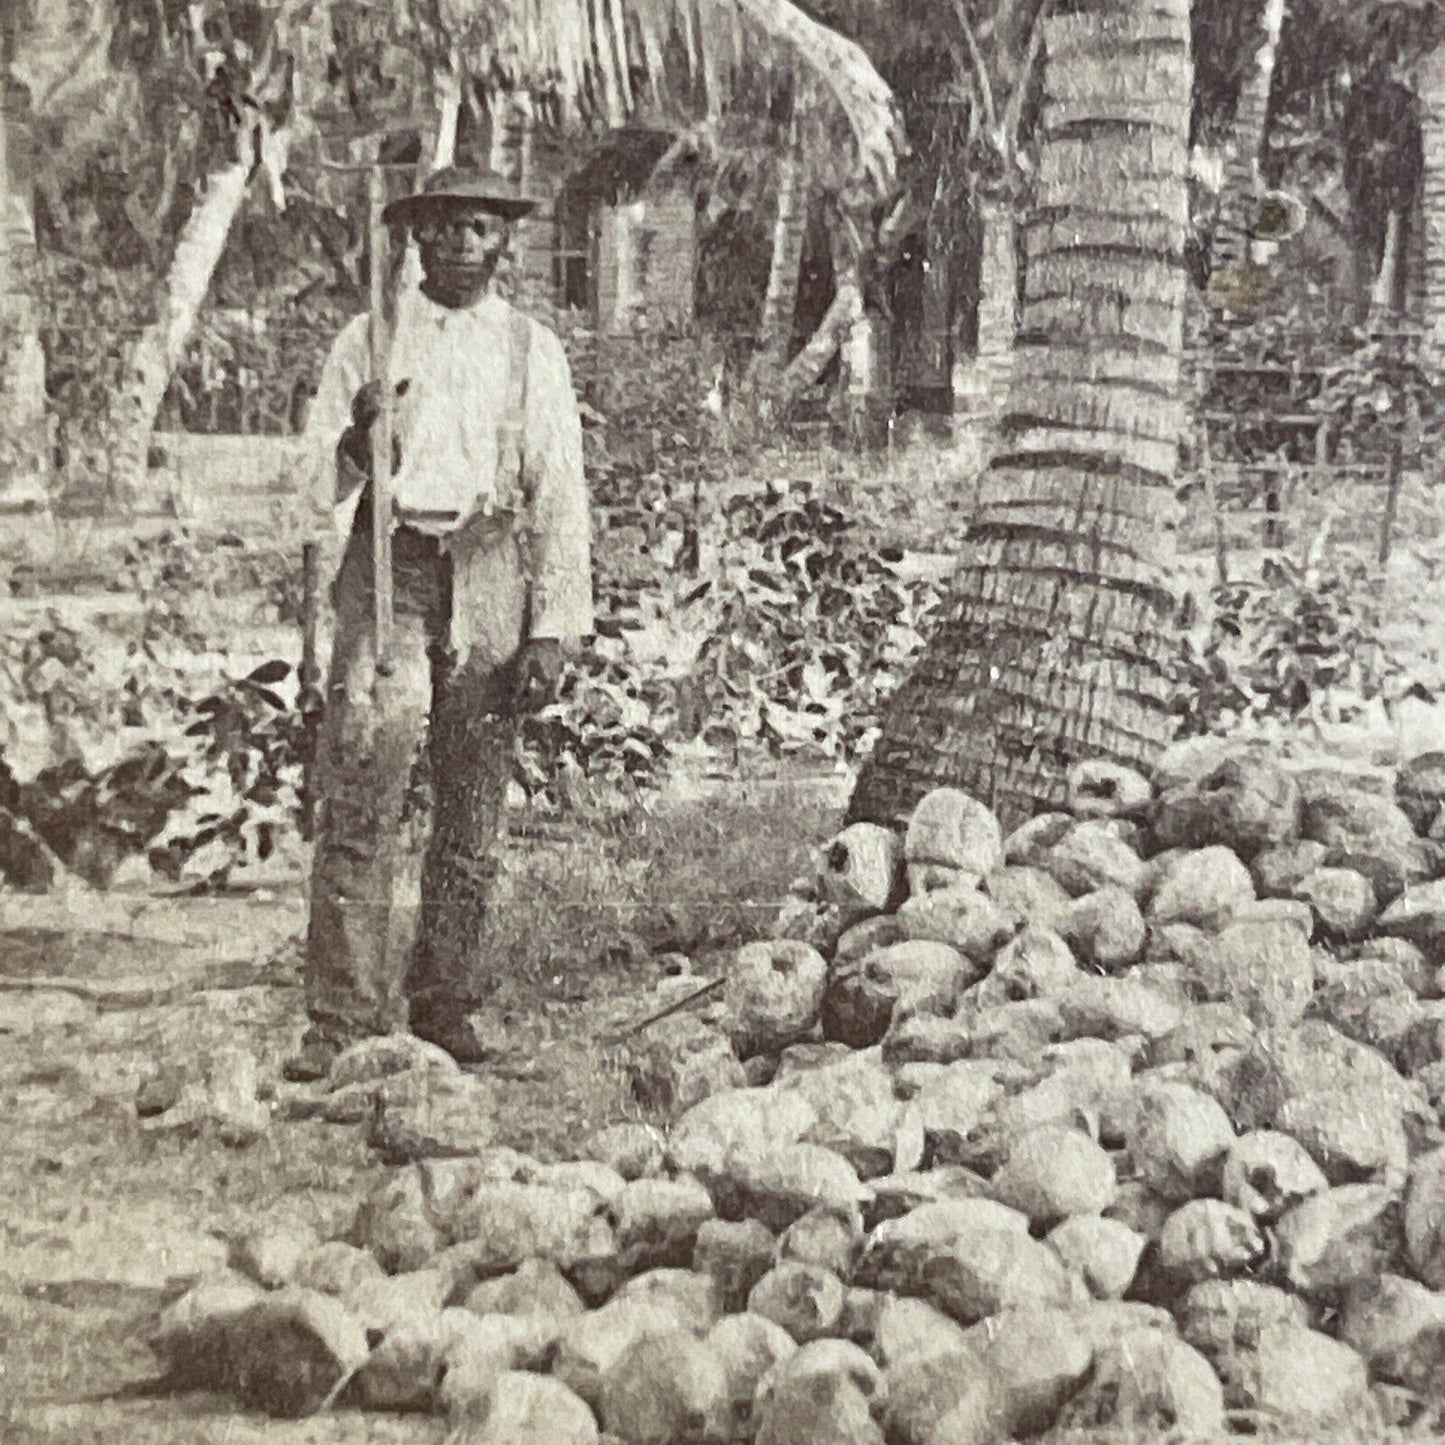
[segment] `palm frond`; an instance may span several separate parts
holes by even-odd
[[[412,0],[403,24],[420,20],[435,27],[439,43],[457,46],[474,73],[499,73],[515,83],[547,92],[565,107],[619,125],[640,102],[640,89],[654,96],[685,93],[695,109],[716,115],[726,109],[744,83],[760,73],[786,80],[807,107],[814,141],[842,152],[879,192],[892,190],[906,145],[900,110],[893,94],[860,45],[812,18],[790,0]]]

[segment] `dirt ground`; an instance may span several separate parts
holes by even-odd
[[[155,1370],[142,1338],[147,1319],[190,1278],[224,1261],[227,1235],[270,1209],[298,1208],[326,1231],[342,1231],[380,1167],[369,1157],[359,1129],[277,1118],[266,1135],[246,1149],[154,1132],[136,1116],[136,1087],[161,1062],[185,1064],[237,1043],[256,1054],[263,1078],[279,1084],[279,1064],[305,1026],[297,944],[306,914],[302,886],[295,882],[268,895],[158,899],[148,895],[0,896],[0,1441],[5,1445],[80,1445],[100,1441],[144,1445],[328,1445],[334,1442],[426,1442],[443,1438],[438,1421],[339,1414],[294,1425],[244,1417],[222,1399],[135,1397]],[[597,1038],[637,1013],[637,996],[660,974],[659,952],[683,948],[703,970],[768,911],[826,833],[833,805],[812,798],[786,803],[699,798],[638,823],[561,838],[514,839],[492,945],[499,981],[486,1018],[508,1050],[498,1074],[500,1141],[549,1159],[564,1157],[591,1128],[639,1113],[627,1094],[621,1054]]]

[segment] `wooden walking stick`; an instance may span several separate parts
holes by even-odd
[[[370,272],[370,307],[368,331],[370,380],[375,384],[378,411],[371,433],[372,540],[375,656],[378,674],[387,671],[393,627],[393,579],[391,557],[393,418],[393,397],[390,379],[390,325],[388,287],[388,236],[381,214],[386,203],[385,174],[379,151],[368,177]]]
[[[314,835],[316,814],[315,785],[315,753],[321,713],[320,676],[317,661],[318,607],[318,571],[316,542],[306,542],[302,551],[303,596],[302,601],[302,644],[298,700],[303,732],[301,837],[309,842]]]

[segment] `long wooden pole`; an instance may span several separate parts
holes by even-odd
[[[388,239],[381,213],[386,203],[385,173],[379,161],[369,172],[370,313],[368,330],[370,377],[378,393],[378,413],[372,429],[372,545],[374,612],[374,646],[378,672],[385,672],[390,654],[393,618],[391,547],[392,500],[391,475],[393,444],[393,396],[390,378],[390,331],[387,301]]]
[[[316,734],[320,723],[321,700],[319,690],[320,678],[317,657],[317,639],[319,619],[317,546],[315,542],[306,542],[302,550],[303,595],[302,608],[302,642],[298,698],[305,737],[303,764],[301,836],[306,841],[313,839],[316,816],[315,777]]]

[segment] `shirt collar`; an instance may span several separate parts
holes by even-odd
[[[492,289],[470,307],[460,310],[444,307],[426,297],[418,287],[409,291],[408,296],[415,318],[442,327],[454,319],[461,318],[490,322],[500,321],[507,309],[507,302]]]

